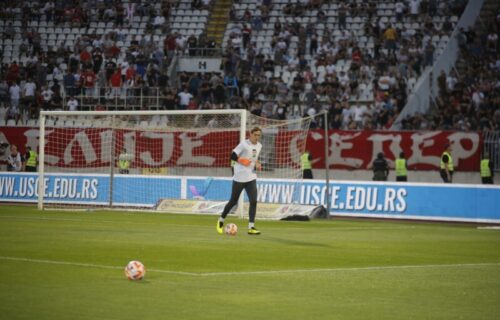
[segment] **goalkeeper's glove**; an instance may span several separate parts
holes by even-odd
[[[243,157],[239,157],[237,161],[239,161],[237,162],[244,166],[250,166],[251,164],[251,160]]]

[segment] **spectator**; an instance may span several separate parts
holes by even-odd
[[[114,60],[110,59],[105,62],[105,72],[107,81],[109,81],[109,80],[111,76],[115,71],[117,67],[117,66]]]
[[[197,55],[197,51],[198,45],[197,43],[198,41],[195,35],[193,34],[189,36],[187,40],[188,50],[190,56],[195,56]]]
[[[262,30],[263,28],[263,22],[261,16],[258,15],[254,15],[252,18],[252,23],[251,28],[256,31],[258,32]]]
[[[396,19],[398,22],[402,22],[404,14],[404,12],[406,9],[406,7],[403,1],[397,1],[395,5],[395,9]]]
[[[16,124],[19,123],[20,118],[21,116],[19,108],[11,105],[11,106],[8,107],[6,111],[5,116],[6,123],[10,121],[8,120],[13,120]]]
[[[347,9],[346,5],[342,2],[343,3],[340,3],[338,10],[338,19],[339,29],[346,29],[347,25],[346,23],[347,17]]]
[[[395,55],[396,47],[397,32],[396,32],[395,28],[393,28],[392,24],[389,24],[383,35],[384,37],[386,49],[387,49],[389,54]]]
[[[11,107],[15,108],[13,109],[18,109],[20,100],[21,90],[17,82],[15,82],[9,87],[10,99]]]
[[[178,106],[180,110],[186,110],[191,100],[194,96],[190,93],[189,92],[187,87],[185,87],[184,90],[178,93],[179,100],[179,104]]]
[[[92,56],[93,73],[98,74],[101,69],[101,67],[103,63],[103,57],[102,52],[101,50],[97,48],[97,49],[93,51]]]
[[[175,110],[177,105],[177,98],[174,89],[167,89],[167,90],[164,96],[163,103],[163,108],[167,110]]]
[[[94,98],[96,98],[95,83],[97,78],[95,73],[94,72],[90,67],[83,72],[81,73],[80,77],[82,80],[82,84],[85,91],[86,98],[87,97]]]
[[[43,87],[42,88],[41,94],[42,98],[42,108],[46,110],[50,110],[52,105],[51,106],[51,101],[54,94],[54,92],[50,89],[45,86]]]
[[[239,93],[238,80],[236,76],[232,74],[229,74],[225,76],[223,81],[227,91],[227,95],[229,99],[230,98],[235,95],[238,95]]]
[[[36,100],[35,96],[36,90],[37,88],[35,82],[31,79],[33,78],[28,78],[28,79],[24,85],[22,93],[23,99],[22,107],[21,109],[21,113],[23,113],[24,109],[30,104],[34,104]]]
[[[59,91],[55,92],[50,102],[50,109],[53,110],[62,110],[63,108],[63,103],[62,98],[59,92]]]
[[[410,14],[413,20],[415,21],[418,19],[420,11],[420,1],[422,0],[410,0],[409,3],[409,8]]]
[[[11,171],[18,172],[24,171],[25,159],[18,150],[17,146],[13,144],[13,145],[10,146],[10,152],[8,156],[7,157],[7,171]]]
[[[122,84],[122,78],[121,71],[118,67],[113,74],[111,76],[109,82],[109,86],[111,87],[110,98],[116,98],[121,96]]]
[[[432,66],[434,58],[434,54],[435,48],[431,41],[428,41],[425,47],[424,52],[424,67],[428,66]]]
[[[242,37],[243,44],[243,48],[246,49],[247,49],[248,45],[249,45],[252,34],[252,29],[250,24],[246,23],[242,31],[243,39]]]
[[[66,74],[65,74],[63,78],[63,82],[65,93],[67,96],[71,96],[75,94],[76,81],[74,76],[70,69],[68,69]]]
[[[132,2],[129,2],[125,4],[125,14],[126,12],[125,20],[126,20],[128,25],[130,26],[133,23],[135,14],[136,4]]]
[[[88,50],[84,49],[80,54],[80,63],[86,68],[90,67],[92,58],[92,56],[90,52]]]
[[[77,100],[74,96],[70,96],[67,103],[67,110],[72,111],[77,111],[78,109],[79,104]]]
[[[154,19],[153,22],[153,27],[156,28],[162,28],[164,25],[166,21],[165,17],[161,15],[158,13]]]

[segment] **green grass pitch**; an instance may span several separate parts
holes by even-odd
[[[90,212],[38,211],[33,206],[2,206],[0,212],[0,319],[307,319],[498,319],[500,315],[500,231],[478,229],[474,226],[462,225],[352,220],[336,220],[304,222],[258,221],[257,225],[262,232],[261,236],[250,236],[245,233],[246,221],[231,216],[227,221],[236,223],[240,229],[236,237],[216,234],[214,216],[95,211]],[[125,278],[123,270],[127,262],[136,259],[142,261],[148,270],[143,281],[130,281]]]

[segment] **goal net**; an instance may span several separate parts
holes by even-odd
[[[194,213],[220,213],[230,196],[232,177],[230,154],[238,143],[247,138],[251,128],[258,126],[263,132],[261,142],[263,146],[259,159],[264,169],[258,173],[258,218],[281,218],[289,214],[300,205],[302,176],[300,158],[306,147],[308,129],[312,118],[302,118],[284,121],[259,117],[242,110],[201,110],[197,111],[108,111],[84,112],[42,111],[40,119],[40,136],[38,202],[39,208],[93,208],[148,209],[169,212]],[[247,198],[243,196],[237,209],[239,215],[247,215],[245,204]]]

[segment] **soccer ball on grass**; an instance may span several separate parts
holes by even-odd
[[[126,277],[130,280],[139,280],[143,279],[144,276],[146,271],[144,265],[139,261],[137,261],[133,260],[135,261],[130,261],[125,268],[125,273]]]
[[[232,223],[230,223],[225,226],[225,233],[228,235],[235,236],[237,233],[238,228],[236,224]]]

